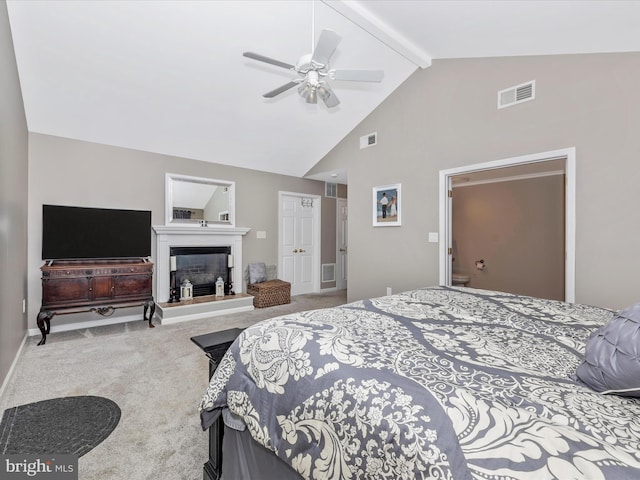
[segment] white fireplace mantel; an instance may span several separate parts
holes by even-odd
[[[233,288],[236,293],[241,293],[243,288],[242,261],[242,237],[249,232],[250,228],[199,226],[191,226],[160,225],[152,227],[156,234],[156,256],[157,302],[165,302],[169,299],[170,281],[170,247],[208,246],[230,246],[234,261],[234,267],[232,273]]]

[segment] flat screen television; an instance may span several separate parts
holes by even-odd
[[[51,205],[44,204],[43,208],[42,243],[42,260],[79,259],[105,259],[147,257],[151,255],[151,211],[112,209]]]

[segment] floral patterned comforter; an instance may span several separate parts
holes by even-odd
[[[224,408],[241,418],[254,439],[288,463],[305,479],[517,479],[526,480],[567,479],[640,479],[640,400],[597,394],[571,379],[583,355],[584,344],[591,333],[610,319],[611,310],[474,289],[437,287],[352,303],[339,307],[292,314],[260,322],[244,331],[222,360],[201,402],[203,428],[210,426],[211,412]]]

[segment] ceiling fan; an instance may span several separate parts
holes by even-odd
[[[272,98],[296,86],[301,97],[305,98],[307,103],[316,104],[319,96],[329,109],[341,103],[331,88],[327,80],[370,82],[381,82],[384,75],[383,70],[338,70],[329,68],[329,61],[341,39],[337,33],[331,30],[323,30],[312,54],[304,55],[293,65],[258,54],[251,52],[244,52],[243,56],[293,71],[300,76],[286,84],[264,94],[264,98]]]

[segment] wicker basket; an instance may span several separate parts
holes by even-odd
[[[277,280],[269,280],[264,282],[247,285],[247,293],[254,296],[253,303],[255,308],[261,308],[290,303],[290,292],[291,284],[288,282],[276,279]]]

